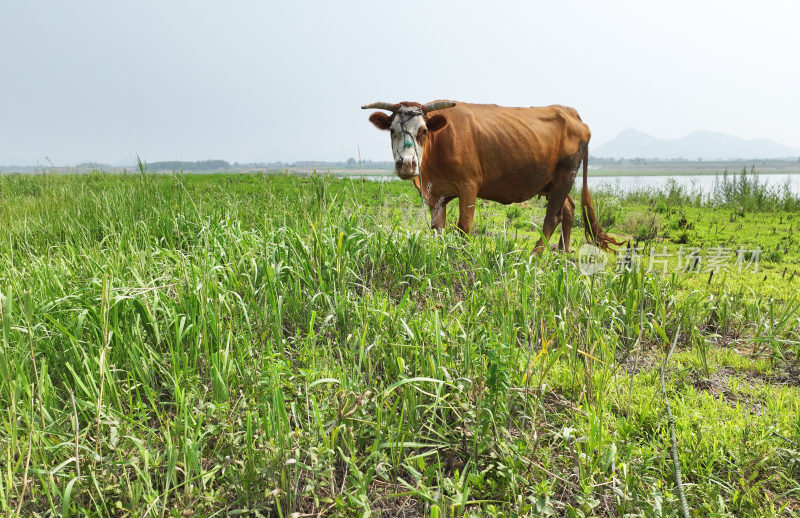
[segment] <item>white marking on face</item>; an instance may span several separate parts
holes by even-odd
[[[407,107],[403,106],[396,112],[390,128],[392,150],[395,162],[397,175],[403,179],[408,179],[419,175],[423,151],[423,146],[420,141],[421,133],[426,135],[427,131],[421,109],[417,107]]]

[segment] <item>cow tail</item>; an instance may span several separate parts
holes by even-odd
[[[595,212],[591,195],[588,188],[588,144],[584,146],[583,167],[583,184],[581,196],[581,200],[584,228],[587,241],[596,245],[604,250],[613,250],[610,245],[621,245],[622,243],[615,240],[603,231],[599,223]]]

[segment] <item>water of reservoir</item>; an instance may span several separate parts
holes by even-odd
[[[629,176],[603,177],[597,176],[588,178],[590,188],[608,190],[614,192],[628,192],[642,190],[666,190],[669,181],[673,181],[679,186],[685,187],[690,192],[702,192],[705,196],[712,193],[716,182],[722,183],[722,175],[656,175],[652,176]],[[785,185],[794,195],[800,195],[800,174],[792,173],[766,174],[758,174],[759,183],[764,184],[780,193],[784,192]],[[728,174],[728,182],[733,181],[735,175]],[[748,180],[753,178],[748,174]]]
[[[624,193],[641,190],[666,190],[669,181],[673,181],[679,186],[686,188],[688,192],[696,193],[700,191],[705,195],[710,195],[713,191],[715,182],[722,182],[722,175],[685,175],[653,175],[631,176],[590,176],[588,180],[590,188]],[[800,173],[760,173],[758,176],[759,182],[781,193],[787,185],[789,189],[794,195],[800,195]],[[386,175],[344,175],[340,177],[378,181],[388,181],[399,180],[395,175],[388,174]],[[576,180],[576,186],[580,186],[581,179],[580,174]],[[728,181],[732,181],[736,175],[728,174]],[[748,173],[748,179],[753,178]]]

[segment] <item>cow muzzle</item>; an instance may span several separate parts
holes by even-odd
[[[418,175],[418,165],[416,157],[401,157],[396,160],[395,164],[396,174],[402,179],[406,180]]]

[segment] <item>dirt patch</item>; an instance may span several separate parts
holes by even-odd
[[[663,362],[663,353],[657,348],[644,345],[642,349],[638,351],[631,351],[620,359],[619,364],[627,375],[636,375],[643,372],[647,372],[659,368]]]
[[[736,375],[749,381],[754,381],[766,384],[776,385],[791,386],[795,387],[800,386],[800,367],[793,365],[785,365],[773,370],[772,374],[766,375],[761,373],[746,371],[748,372],[737,372]]]
[[[398,517],[413,518],[425,516],[425,505],[416,498],[410,495],[394,496],[399,493],[408,492],[408,488],[398,484],[392,484],[374,480],[370,486],[370,506],[373,511],[377,511],[379,516],[384,517]]]
[[[400,484],[391,483],[379,480],[373,480],[369,486],[367,498],[371,511],[380,517],[399,517],[414,518],[426,516],[426,505],[413,496],[400,494],[408,491],[408,488]],[[296,510],[300,516],[326,516],[333,512],[337,511],[335,504],[331,503],[327,504],[315,503],[315,498],[308,495],[301,495],[296,503]],[[329,488],[317,488],[316,493],[317,498],[331,498],[338,492]]]
[[[743,408],[747,408],[750,413],[756,415],[761,415],[763,412],[762,402],[757,398],[746,394],[736,394],[731,390],[729,382],[732,376],[742,377],[742,373],[739,372],[730,367],[723,367],[707,376],[702,375],[699,371],[693,371],[690,376],[691,384],[698,390],[708,392],[719,398],[720,397],[731,405],[735,407],[737,404]]]
[[[584,416],[588,415],[585,411],[581,409],[574,403],[572,399],[552,390],[548,389],[541,397],[540,402],[546,413],[556,415],[576,413],[580,413]],[[548,427],[548,418],[543,422],[539,422],[536,426],[541,426]],[[554,430],[562,424],[549,422],[550,427]],[[537,391],[533,388],[530,389],[531,395],[535,395]],[[524,392],[524,389],[511,389],[520,392]],[[574,398],[577,400],[581,398]]]
[[[459,301],[465,300],[467,294],[471,292],[472,288],[476,281],[476,273],[465,265],[463,268],[454,271],[454,275],[452,283],[452,288],[455,298]]]

